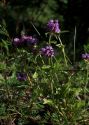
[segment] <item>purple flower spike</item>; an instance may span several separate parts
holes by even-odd
[[[55,33],[59,33],[60,31],[59,24],[58,20],[50,20],[47,25],[48,30]]]
[[[20,81],[26,81],[27,77],[26,73],[22,73],[21,72],[17,73],[17,79]]]
[[[17,46],[21,43],[20,39],[16,37],[16,38],[13,39],[13,43],[16,47]]]
[[[58,21],[56,19],[55,26],[55,32],[58,33],[60,32],[59,25]]]
[[[53,57],[54,55],[54,51],[52,47],[53,46],[47,46],[44,48],[42,48],[40,52],[41,52],[41,55],[49,57]]]
[[[54,25],[55,25],[53,20],[50,20],[47,25],[48,29],[51,31],[53,31],[54,27]]]

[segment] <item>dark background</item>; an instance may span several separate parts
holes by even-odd
[[[4,19],[6,22],[8,31],[9,31],[11,39],[12,38],[16,36],[19,36],[22,30],[25,29],[26,33],[29,34],[35,34],[37,33],[33,27],[32,24],[32,22],[41,34],[42,37],[44,35],[45,27],[49,19],[58,19],[60,23],[60,26],[61,30],[65,30],[69,31],[61,36],[64,44],[65,44],[70,54],[71,51],[71,56],[73,55],[73,51],[72,53],[73,47],[73,42],[75,27],[76,27],[77,34],[76,35],[76,50],[77,60],[81,58],[80,57],[81,53],[83,53],[83,45],[87,44],[89,40],[88,41],[89,31],[89,8],[89,0],[1,0],[0,3],[0,23],[2,23],[2,19]]]

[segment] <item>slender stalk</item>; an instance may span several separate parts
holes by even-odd
[[[54,89],[53,84],[54,81],[52,79],[51,83],[51,87],[52,95],[53,98],[54,92],[53,87]]]
[[[40,57],[42,61],[43,65],[45,65],[45,63],[41,55],[40,56]]]
[[[61,40],[59,36],[58,37],[59,42],[60,40],[60,45],[61,45],[64,58],[66,66],[67,66],[67,61],[65,52],[64,45],[63,45]]]
[[[51,62],[52,67],[53,65],[52,56],[50,60]]]
[[[32,25],[35,30],[38,34],[40,37],[41,35],[33,23],[31,22]]]
[[[52,33],[51,35],[50,33],[49,38],[48,44],[51,45],[51,41]],[[50,66],[51,63],[51,59],[49,57],[48,62]]]
[[[50,34],[49,37],[49,46],[51,44],[51,40],[52,34]]]

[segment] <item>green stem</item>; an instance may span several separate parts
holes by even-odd
[[[42,61],[43,65],[45,65],[45,63],[41,55],[40,56],[40,57]]]
[[[59,42],[60,40],[60,45],[61,45],[64,58],[66,66],[67,66],[67,61],[65,52],[64,45],[63,45],[61,40],[59,36],[58,35]]]
[[[53,79],[51,82],[51,86],[52,96],[53,98],[54,92],[53,87],[54,89],[53,84]]]
[[[52,34],[50,34],[49,37],[49,46],[51,44],[51,40]]]

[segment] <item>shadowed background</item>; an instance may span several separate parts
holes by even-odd
[[[2,23],[2,19],[4,19],[6,22],[8,31],[9,31],[11,38],[19,35],[24,28],[27,34],[37,34],[36,30],[33,28],[32,24],[32,22],[41,34],[41,36],[44,35],[45,27],[48,20],[53,19],[58,19],[60,23],[60,26],[61,30],[65,30],[69,31],[69,32],[62,35],[62,38],[65,45],[66,43],[66,47],[68,47],[68,51],[70,52],[71,50],[71,57],[73,54],[73,42],[74,32],[75,26],[77,31],[76,40],[76,51],[77,59],[79,59],[81,54],[83,50],[83,45],[88,43],[89,29],[89,21],[88,17],[89,13],[89,0],[76,0],[78,1],[72,0],[28,0],[1,0],[0,5],[0,23]]]

